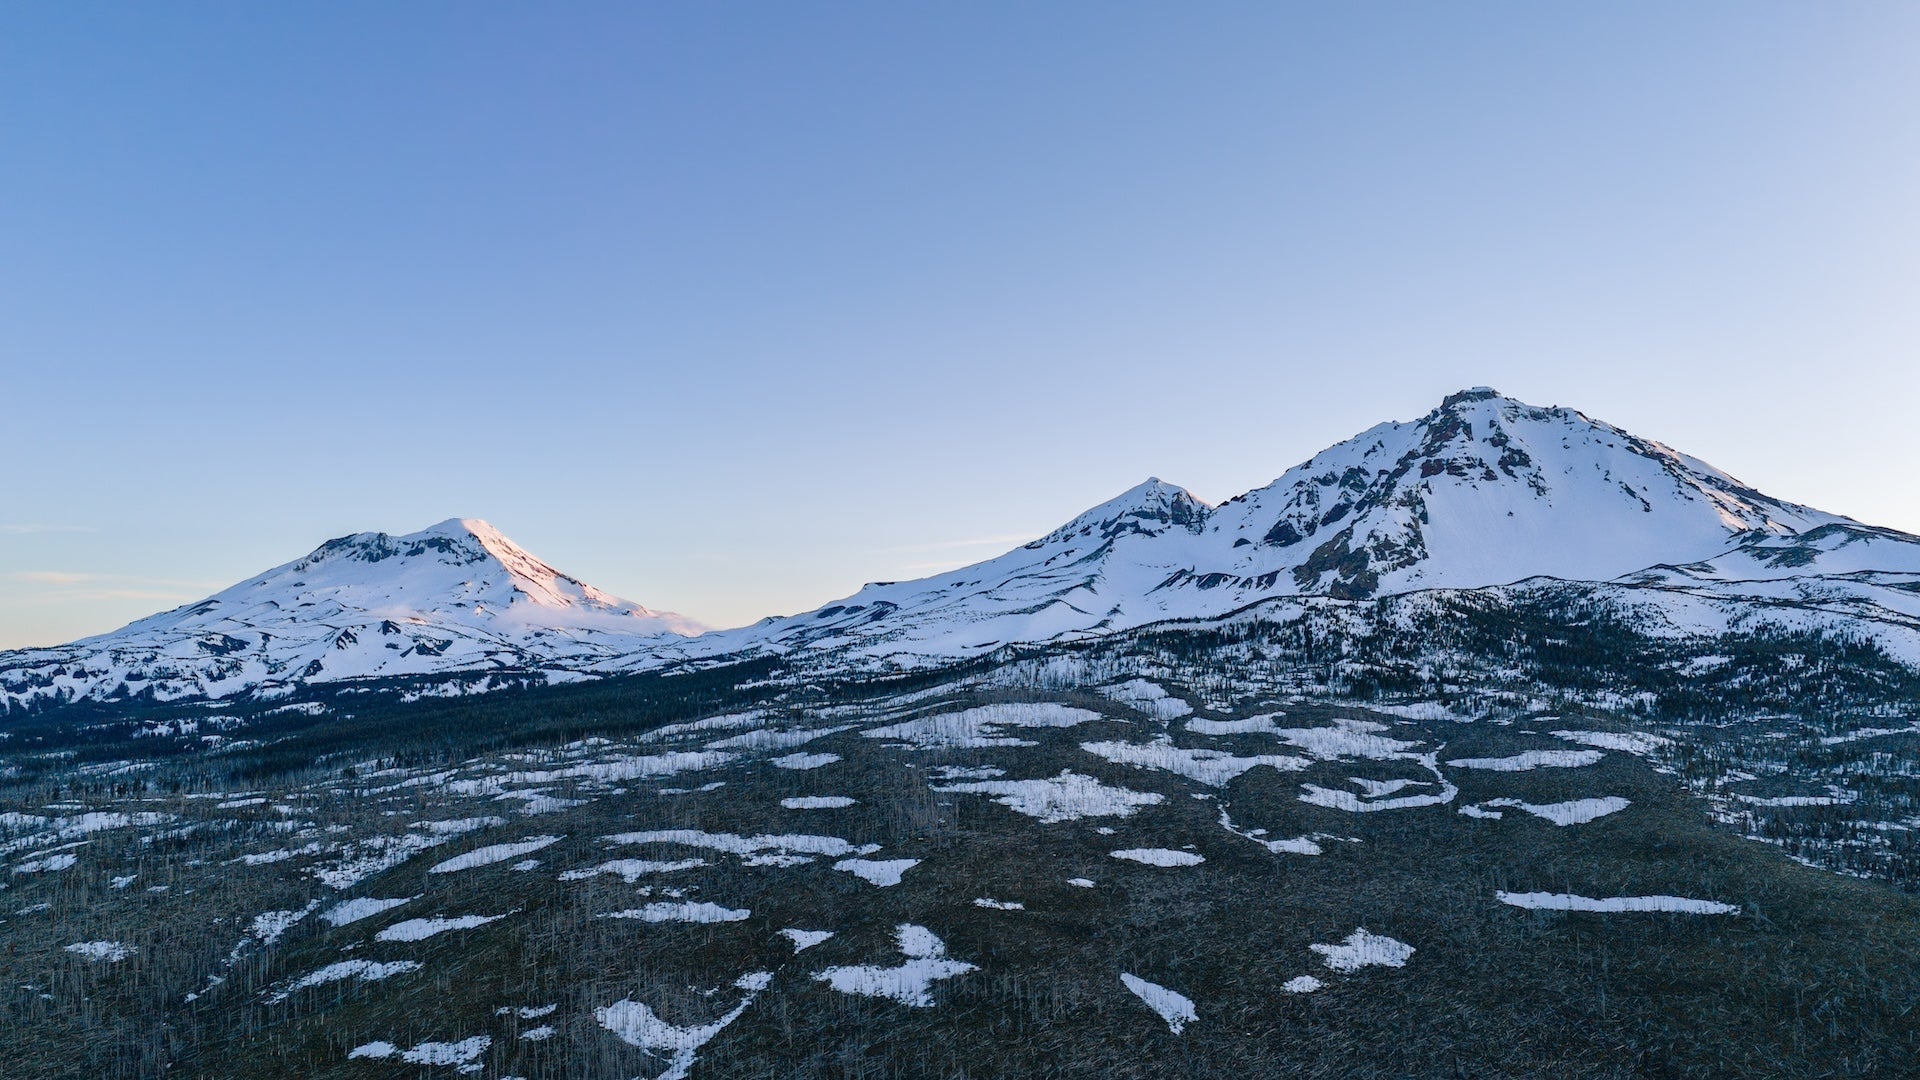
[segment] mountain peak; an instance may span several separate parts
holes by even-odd
[[[1497,391],[1492,388],[1484,386],[1478,386],[1459,391],[1446,395],[1442,402],[1441,408],[1445,408],[1466,403],[1496,399],[1503,397]]]

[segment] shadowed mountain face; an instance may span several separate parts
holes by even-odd
[[[1214,620],[1253,603],[1295,596],[1361,602],[1426,589],[1480,589],[1538,578],[1633,587],[1638,608],[1656,610],[1680,589],[1734,603],[1846,595],[1833,618],[1865,619],[1863,634],[1915,620],[1906,580],[1920,570],[1920,540],[1765,496],[1703,462],[1565,408],[1540,408],[1479,388],[1455,394],[1415,422],[1382,424],[1316,455],[1267,486],[1211,507],[1177,486],[1153,478],[1030,543],[991,560],[917,581],[876,584],[814,611],[693,638],[698,625],[609,596],[547,566],[480,521],[451,521],[410,536],[352,535],[201,602],[65,647],[0,654],[0,707],[13,708],[128,697],[168,700],[282,693],[302,685],[374,678],[430,679],[487,672],[550,681],[761,656],[813,656],[830,663],[926,666],[984,654],[1008,645],[1078,640],[1168,620]]]

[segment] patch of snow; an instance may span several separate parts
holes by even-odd
[[[1450,767],[1506,772],[1527,771],[1537,768],[1564,768],[1588,766],[1602,760],[1606,754],[1598,750],[1537,750],[1504,757],[1456,759],[1445,762]]]
[[[376,935],[376,940],[394,942],[406,942],[419,941],[444,932],[472,929],[506,918],[510,912],[499,915],[487,916],[472,915],[453,917],[439,917],[403,920],[379,931]]]
[[[396,975],[410,973],[423,967],[420,962],[409,960],[378,962],[355,959],[330,964],[297,979],[283,990],[277,991],[267,999],[270,1004],[283,1001],[297,990],[352,978],[368,982],[382,980]]]
[[[121,961],[132,955],[137,950],[133,947],[116,941],[90,941],[70,944],[64,947],[65,951],[82,956],[91,961],[111,963]]]
[[[1604,750],[1615,750],[1640,755],[1650,754],[1662,746],[1669,745],[1671,740],[1661,736],[1643,733],[1623,733],[1577,730],[1555,730],[1550,733],[1565,740]]]
[[[982,897],[972,900],[974,906],[987,909],[1007,911],[1020,911],[1025,910],[1025,904],[1015,901],[1006,901]]]
[[[1109,852],[1110,857],[1160,867],[1177,867],[1197,865],[1205,861],[1204,857],[1196,853],[1162,848],[1133,848],[1113,851]]]
[[[1281,988],[1284,992],[1299,994],[1310,993],[1321,989],[1325,984],[1315,976],[1309,975],[1303,975],[1294,978],[1283,984]]]
[[[978,780],[998,778],[1005,775],[1005,769],[989,766],[969,766],[945,765],[935,767],[932,771],[935,778],[944,782],[960,780]]]
[[[558,880],[565,881],[585,880],[604,874],[615,874],[621,877],[625,883],[632,884],[642,877],[653,874],[672,872],[708,865],[706,860],[698,858],[667,861],[639,859],[623,859],[606,861],[590,868],[567,870],[558,875]]]
[[[740,978],[734,985],[745,992],[741,1000],[720,1018],[704,1025],[680,1026],[668,1024],[643,1003],[628,999],[594,1010],[597,1021],[622,1041],[649,1051],[671,1053],[670,1067],[655,1080],[684,1080],[694,1065],[698,1051],[746,1011],[757,995],[771,983],[771,972],[754,972]]]
[[[1103,785],[1097,778],[1064,770],[1057,776],[1049,779],[976,781],[933,787],[935,791],[985,794],[995,796],[995,802],[1048,824],[1095,816],[1131,816],[1141,806],[1157,805],[1165,800],[1163,795]]]
[[[1350,973],[1369,966],[1403,967],[1416,949],[1410,945],[1392,938],[1371,933],[1363,927],[1356,930],[1340,944],[1312,944],[1308,947],[1321,955],[1326,966],[1335,972]]]
[[[752,915],[750,909],[733,909],[709,902],[655,902],[638,909],[629,909],[600,916],[606,918],[638,920],[651,923],[672,922],[710,924],[741,921]]]
[[[1223,787],[1234,778],[1256,767],[1268,766],[1281,771],[1298,771],[1312,764],[1307,758],[1273,755],[1238,757],[1220,750],[1182,748],[1173,745],[1170,739],[1164,736],[1152,743],[1138,744],[1114,741],[1082,743],[1081,749],[1114,763],[1165,770],[1213,787]]]
[[[1067,879],[1067,884],[1082,888],[1091,888],[1096,887],[1096,882],[1090,879],[1082,877]]]
[[[485,846],[437,864],[429,869],[427,873],[436,874],[456,872],[506,861],[544,848],[563,839],[558,836],[537,836],[528,838],[520,842]]]
[[[356,899],[345,899],[322,912],[320,917],[337,926],[345,926],[350,922],[358,922],[362,919],[367,919],[400,905],[421,898],[416,896],[404,896],[397,899],[377,899],[373,897],[360,897]]]
[[[788,928],[778,931],[779,936],[785,937],[792,943],[795,954],[826,941],[834,936],[834,932],[830,931]]]
[[[854,858],[841,860],[833,864],[834,869],[851,873],[877,886],[885,887],[899,884],[905,871],[919,864],[919,859],[873,860]]]
[[[1599,898],[1591,898],[1572,894],[1536,893],[1515,893],[1499,890],[1495,896],[1500,902],[1521,908],[1552,910],[1597,912],[1656,912],[1706,914],[1738,914],[1739,906],[1720,902],[1663,895]]]
[[[1187,1024],[1198,1020],[1193,1000],[1172,990],[1128,973],[1122,973],[1120,977],[1125,986],[1145,1003],[1166,1022],[1173,1034],[1181,1034]]]
[[[1616,795],[1602,798],[1590,798],[1540,805],[1528,803],[1515,799],[1496,799],[1483,804],[1488,807],[1513,807],[1532,815],[1549,821],[1558,826],[1568,826],[1586,823],[1617,812],[1631,805],[1630,800]],[[1478,814],[1468,816],[1485,816],[1487,812],[1483,811]]]
[[[977,707],[957,713],[938,714],[871,729],[863,733],[864,737],[898,739],[911,749],[926,750],[1038,745],[1032,741],[1005,734],[1003,728],[1050,728],[1067,727],[1103,719],[1099,714],[1089,710],[1049,703],[1003,703]]]
[[[475,1061],[491,1047],[492,1039],[485,1034],[454,1042],[423,1042],[410,1049],[399,1051],[391,1042],[377,1041],[359,1046],[349,1052],[348,1059],[364,1058],[385,1059],[393,1056],[397,1051],[402,1061],[412,1064],[433,1065],[462,1065]]]
[[[794,753],[771,759],[770,763],[779,768],[795,770],[810,770],[843,760],[838,754],[828,753]]]
[[[895,930],[899,949],[908,958],[901,965],[890,967],[868,965],[831,967],[813,976],[816,981],[824,981],[841,993],[886,998],[913,1007],[925,1008],[933,1005],[930,989],[933,982],[975,970],[977,965],[947,958],[944,943],[927,928],[910,924],[902,924]]]
[[[1193,709],[1187,702],[1171,695],[1162,687],[1145,679],[1134,679],[1124,683],[1096,688],[1097,692],[1108,699],[1128,705],[1161,720],[1174,720],[1192,713]]]
[[[854,805],[857,800],[844,796],[803,796],[785,798],[781,800],[782,807],[788,809],[836,809]]]

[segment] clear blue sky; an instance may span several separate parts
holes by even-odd
[[[1219,501],[1376,422],[1419,416],[1449,390],[1482,383],[1540,404],[1567,404],[1702,456],[1772,494],[1920,532],[1920,5],[1906,3],[1046,4],[9,4],[0,21],[0,647],[62,641],[187,601],[354,530],[410,531],[450,516],[482,516],[559,567],[634,600],[728,626],[997,553],[1154,474]]]

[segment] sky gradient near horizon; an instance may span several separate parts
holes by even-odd
[[[819,605],[873,581],[917,576],[999,554],[1154,474],[1219,502],[1377,422],[1423,415],[1447,392],[1482,383],[1536,404],[1565,404],[1699,456],[1774,496],[1920,533],[1920,348],[1920,5],[1697,2],[1693,4],[659,4],[16,4],[0,14],[0,648],[62,642],[194,599],[353,531],[409,532],[452,516],[482,517],[555,566],[618,595],[724,627]]]

